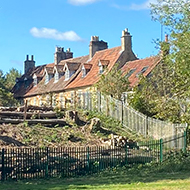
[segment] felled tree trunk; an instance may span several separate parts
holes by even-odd
[[[67,119],[71,120],[77,124],[79,123],[79,121],[78,112],[76,111],[66,111],[65,115],[66,119]]]

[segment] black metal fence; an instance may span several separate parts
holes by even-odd
[[[107,168],[129,164],[140,163],[144,164],[153,161],[160,162],[167,158],[168,151],[178,151],[182,149],[185,151],[186,149],[186,133],[184,133],[174,139],[165,139],[155,140],[147,142],[132,143],[128,143],[126,147],[107,147],[103,146],[99,147],[98,146],[88,147],[63,147],[55,148],[51,147],[45,148],[4,148],[0,149],[0,180],[2,181],[16,179],[32,179],[36,178],[59,177],[72,177],[81,175],[85,175],[99,172]],[[175,146],[168,148],[167,143],[169,143],[172,142]],[[179,145],[182,141],[183,143]]]

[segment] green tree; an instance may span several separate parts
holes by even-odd
[[[17,70],[15,68],[11,68],[13,69],[10,69],[8,73],[6,73],[5,78],[6,88],[9,90],[11,90],[15,84],[16,78],[19,78],[21,75],[21,73]]]
[[[160,22],[166,29],[170,37],[169,43],[160,42],[160,47],[162,51],[160,64],[157,67],[152,74],[152,77],[145,79],[140,82],[140,86],[136,88],[135,93],[131,99],[131,104],[139,110],[144,110],[144,113],[148,112],[155,117],[165,120],[169,120],[173,122],[186,122],[190,123],[190,103],[189,99],[190,95],[190,2],[186,0],[157,0],[157,3],[152,5],[151,13],[154,20]],[[143,101],[142,105],[137,103]]]
[[[124,92],[128,91],[129,89],[129,83],[128,79],[124,76],[122,74],[121,70],[118,70],[118,64],[115,64],[111,71],[105,71],[105,73],[101,75],[100,79],[96,85],[97,89],[101,92],[107,95],[110,95],[117,99],[121,100],[122,94]]]
[[[12,92],[11,94],[11,89],[12,89],[15,83],[16,78],[21,76],[21,72],[20,74],[16,69],[11,69],[9,72],[4,75],[3,73],[4,72],[0,70],[0,106],[12,106],[16,104],[17,104],[17,102],[14,98]]]
[[[186,0],[157,0],[158,3],[152,5],[152,11],[151,11],[153,19],[160,22],[168,31],[170,35],[170,53],[168,56],[168,62],[171,70],[173,70],[175,76],[174,79],[174,84],[173,88],[174,94],[176,98],[187,98],[190,94],[190,37],[190,1]]]

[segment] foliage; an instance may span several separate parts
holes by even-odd
[[[139,87],[136,89],[135,94],[131,101],[131,104],[140,111],[142,110],[143,112],[163,120],[168,120],[174,122],[185,122],[189,123],[190,119],[190,104],[189,100],[190,92],[190,46],[190,2],[186,0],[157,0],[157,4],[152,4],[152,17],[155,21],[159,21],[165,27],[168,32],[170,37],[169,42],[160,42],[161,53],[160,58],[161,58],[160,63],[157,67],[153,73],[151,77],[141,82]],[[142,105],[138,103],[142,101]]]
[[[62,111],[60,107],[56,106],[54,110],[56,113],[57,118],[60,118],[58,119],[63,118],[64,114],[65,115],[63,111]]]
[[[14,98],[12,92],[11,94],[11,89],[12,89],[15,83],[16,78],[21,76],[21,72],[20,74],[16,69],[12,68],[9,72],[4,75],[2,71],[0,71],[0,105],[3,106],[9,106],[16,105],[17,103],[17,102]]]
[[[129,87],[129,83],[128,79],[124,76],[122,75],[122,71],[120,70],[118,70],[118,64],[115,64],[111,71],[107,72],[105,70],[105,73],[101,75],[100,79],[96,85],[97,89],[101,92],[107,95],[110,95],[117,99],[121,100],[122,96],[122,93],[128,91]]]

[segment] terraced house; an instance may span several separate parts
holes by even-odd
[[[109,49],[107,42],[100,40],[98,36],[92,36],[89,46],[89,55],[74,58],[70,48],[65,51],[63,47],[57,47],[54,56],[54,63],[51,63],[35,67],[35,61],[32,55],[30,60],[28,54],[24,63],[25,72],[22,77],[17,79],[16,84],[13,89],[14,96],[22,103],[26,100],[31,105],[39,105],[37,106],[45,105],[60,106],[64,107],[67,101],[73,101],[79,94],[84,93],[88,94],[89,92],[96,91],[94,84],[96,84],[105,70],[110,71],[117,62],[118,67],[129,80],[132,87],[138,84],[138,78],[139,74],[148,75],[159,62],[159,58],[158,56],[141,59],[137,58],[132,49],[132,37],[126,28],[122,31],[121,42],[121,46],[115,47]]]

